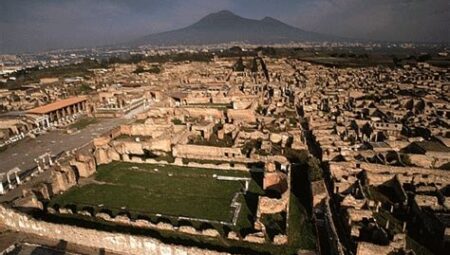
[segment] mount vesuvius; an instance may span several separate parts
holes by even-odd
[[[132,42],[133,45],[179,45],[214,44],[232,42],[241,42],[261,44],[282,43],[308,41],[336,41],[341,39],[336,37],[303,30],[289,25],[270,17],[266,17],[260,20],[250,19],[241,17],[229,11],[222,11],[210,14],[204,17],[197,22],[187,27],[175,30],[148,35],[140,38]]]

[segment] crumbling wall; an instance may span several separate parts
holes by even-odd
[[[181,116],[187,113],[190,116],[196,118],[200,118],[217,119],[219,120],[224,119],[224,115],[222,111],[218,109],[208,108],[177,108],[175,111],[175,116]]]
[[[287,174],[277,171],[275,172],[265,172],[263,182],[263,189],[266,190],[274,190],[280,193],[281,194],[285,192],[288,188]]]
[[[411,182],[411,181],[427,183],[446,183],[450,182],[450,172],[444,170],[415,167],[400,167],[388,165],[375,164],[362,162],[357,163],[353,162],[330,162],[330,169],[332,176],[337,178],[339,181],[343,176],[355,175],[365,169],[369,183],[374,185],[383,183],[391,179],[392,179],[396,174],[401,182]]]
[[[211,98],[213,103],[216,104],[230,104],[232,102],[232,98],[231,97],[227,97],[219,95],[217,96],[212,96]]]
[[[50,223],[34,219],[27,215],[18,212],[12,209],[0,205],[0,223],[13,230],[39,236],[45,238],[63,240],[78,245],[97,248],[103,248],[108,251],[123,254],[140,255],[144,254],[167,255],[212,255],[229,254],[214,251],[176,245],[165,244],[158,240],[153,238],[117,233],[113,233],[101,231],[66,225]]]
[[[289,201],[289,197],[290,193],[288,192],[284,192],[286,193],[283,193],[280,199],[266,197],[264,196],[260,196],[259,198],[257,211],[257,215],[258,219],[262,214],[270,214],[282,212],[287,210],[287,208]]]
[[[176,145],[173,149],[173,155],[177,157],[185,158],[206,159],[217,160],[221,160],[225,161],[237,159],[243,159],[244,157],[241,152],[240,148],[218,147],[209,146],[193,145]]]
[[[264,140],[268,140],[270,135],[268,132],[267,134],[260,131],[254,130],[256,131],[250,132],[240,131],[239,134],[239,138],[250,140],[257,140],[259,139]]]
[[[168,116],[174,116],[175,114],[174,115],[175,108],[167,107],[169,108],[162,107],[159,107],[155,108],[151,108],[145,112],[136,115],[138,119],[157,118],[164,118]]]
[[[77,184],[77,180],[76,175],[71,166],[67,165],[58,165],[60,166],[55,166],[55,167],[52,172],[52,179],[51,186],[53,194],[56,194],[67,190],[73,186]]]
[[[98,166],[99,165],[104,164],[108,164],[112,162],[112,161],[116,161],[120,160],[120,155],[115,149],[108,146],[102,146],[104,147],[99,147],[95,149],[94,155]]]
[[[77,168],[80,177],[88,177],[95,173],[96,169],[96,164],[94,156],[90,153],[89,152],[81,153],[81,152],[76,154],[74,158],[70,161],[70,165],[71,165]]]
[[[186,103],[189,104],[206,104],[210,103],[210,97],[208,96],[201,96],[189,95],[189,96],[185,98]]]
[[[131,136],[137,136],[156,137],[161,136],[161,135],[170,131],[172,125],[169,124],[165,125],[158,125],[136,124],[137,123],[130,125],[123,125],[121,129],[121,134]]]
[[[127,141],[112,141],[111,146],[116,149],[117,152],[121,154],[132,154],[143,155],[144,153],[143,146],[143,142]]]
[[[250,109],[251,110],[246,110],[236,109],[238,110],[233,109],[229,109],[227,112],[228,118],[234,123],[244,122],[249,123],[255,123],[256,121],[256,116],[254,111]]]
[[[325,183],[323,180],[319,180],[311,183],[311,187],[313,199],[313,206],[314,208],[318,206],[324,199],[328,199],[328,194]]]

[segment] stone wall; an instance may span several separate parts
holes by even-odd
[[[169,124],[165,125],[158,125],[154,124],[150,125],[144,124],[134,124],[130,125],[122,125],[121,128],[121,133],[122,135],[135,136],[143,136],[150,137],[155,138],[153,137],[158,137],[168,132],[172,129],[172,125]]]
[[[95,173],[96,169],[96,162],[94,156],[88,151],[84,152],[78,152],[75,156],[70,162],[70,166],[71,165],[77,168],[79,176],[82,177],[88,177]]]
[[[228,118],[234,123],[246,122],[247,123],[255,123],[256,121],[256,116],[254,110],[241,110],[229,109],[227,112]]]
[[[245,158],[242,154],[240,148],[220,147],[206,146],[196,145],[192,145],[186,144],[188,145],[177,145],[173,147],[173,155],[177,157],[187,158],[202,159],[221,160],[226,161],[233,160],[237,160],[239,159],[244,160]]]
[[[213,119],[219,120],[224,119],[224,115],[222,110],[211,108],[192,108],[188,107],[190,108],[178,108],[175,113],[176,113],[176,116],[180,116],[177,113],[181,110],[180,114],[188,112],[187,113],[188,115],[195,118],[204,118],[212,120]]]
[[[12,209],[0,205],[0,223],[15,231],[36,235],[44,238],[62,240],[78,245],[97,248],[103,248],[108,251],[124,254],[139,255],[145,254],[166,255],[212,255],[229,254],[219,252],[191,247],[186,247],[178,245],[173,245],[165,244],[158,240],[152,238],[118,233],[112,233],[59,224],[50,223],[36,220],[27,215],[18,212]]]
[[[413,179],[415,182],[432,183],[446,183],[450,182],[450,172],[444,170],[415,167],[401,167],[360,162],[358,168],[355,162],[330,162],[330,169],[332,176],[337,178],[339,181],[343,176],[354,175],[365,169],[370,184],[377,185],[392,179],[396,174],[401,182],[411,182]]]
[[[185,100],[187,104],[206,104],[210,103],[210,97],[193,96],[189,95]]]

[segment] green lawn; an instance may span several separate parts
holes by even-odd
[[[298,198],[292,194],[290,202],[290,212],[288,233],[289,239],[289,245],[298,248],[313,250],[316,248],[316,235],[313,223],[311,222],[305,209]]]
[[[237,181],[221,181],[213,178],[214,174],[242,177],[251,177],[248,173],[240,171],[219,171],[206,169],[148,164],[136,164],[116,162],[110,164],[99,166],[95,178],[99,183],[94,183],[79,187],[75,187],[51,200],[51,205],[57,204],[61,206],[70,205],[78,205],[78,209],[84,206],[100,207],[99,205],[116,213],[124,208],[133,215],[142,215],[151,216],[157,214],[168,216],[182,216],[196,218],[231,222],[234,210],[230,207],[232,198],[244,187],[244,183]],[[247,198],[242,196],[238,199],[245,203],[242,210],[243,217],[239,218],[238,225],[245,227],[250,227],[252,223],[248,219],[248,214],[254,214],[254,208],[245,205]],[[254,193],[248,194],[251,196],[262,192],[256,183],[252,183],[250,189]]]
[[[103,208],[127,206],[128,209],[135,208],[135,213],[129,213],[133,216],[149,214],[150,221],[159,220],[148,212],[154,212],[180,214],[190,214],[196,217],[209,217],[213,219],[221,219],[231,220],[230,207],[231,197],[244,185],[238,182],[229,182],[223,181],[219,183],[212,178],[214,174],[241,177],[251,177],[252,181],[246,195],[240,195],[238,199],[242,206],[236,226],[231,228],[217,224],[212,224],[222,235],[215,238],[191,235],[173,231],[135,228],[104,221],[100,219],[78,215],[50,214],[45,215],[46,220],[90,228],[116,232],[130,233],[155,237],[165,242],[243,254],[297,255],[298,249],[315,249],[315,232],[307,211],[299,198],[291,193],[289,225],[288,230],[289,240],[287,245],[280,246],[268,243],[264,244],[251,243],[228,239],[224,238],[223,234],[231,230],[239,232],[244,236],[250,232],[254,232],[253,227],[258,199],[264,193],[261,187],[263,173],[250,173],[242,171],[218,170],[149,164],[141,164],[117,162],[106,165],[100,165],[94,178],[101,183],[87,185],[73,188],[52,200],[50,206],[56,203],[62,205],[86,203],[103,204]],[[201,229],[202,223],[193,221],[192,225],[197,229]],[[169,219],[174,224],[179,224],[176,219]]]

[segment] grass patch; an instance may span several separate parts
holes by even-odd
[[[295,195],[291,195],[290,202],[289,220],[288,231],[288,241],[289,245],[300,248],[310,250],[316,250],[316,236],[313,224],[308,215],[307,211],[303,206],[300,201]]]
[[[92,124],[97,123],[97,119],[95,118],[89,117],[85,117],[83,118],[82,118],[75,123],[70,125],[69,128],[73,128],[79,130],[83,129]]]
[[[110,164],[99,166],[94,179],[100,182],[73,188],[52,200],[50,206],[58,205],[62,206],[77,205],[80,209],[84,206],[90,206],[99,209],[99,205],[115,214],[125,210],[130,213],[132,217],[143,216],[151,216],[158,214],[176,217],[180,216],[230,222],[234,212],[234,208],[230,207],[232,199],[236,193],[243,189],[245,183],[237,181],[221,181],[213,178],[213,174],[244,177],[251,177],[249,173],[238,171],[217,171],[208,169],[192,168],[165,165],[124,163],[115,162]],[[256,207],[249,205],[243,205],[242,214],[235,229],[247,228],[252,225],[251,219],[256,211]],[[252,199],[257,201],[257,197],[263,192],[254,181],[250,186],[250,194],[241,196],[239,200],[246,204],[247,200]]]
[[[81,84],[83,85],[80,85],[77,89],[80,95],[81,94],[87,94],[95,90],[93,89],[88,85],[86,84]]]
[[[161,187],[164,185],[156,185],[163,188],[159,193],[156,188],[149,190],[140,186],[127,187],[122,185],[102,184],[89,184],[85,186],[74,188],[54,200],[53,203],[64,205],[71,204],[97,207],[102,203],[104,208],[109,209],[116,213],[122,210],[126,210],[135,215],[145,215],[149,214],[154,215],[158,213],[170,216],[181,216],[215,220],[231,221],[232,211],[230,204],[233,192],[239,190],[239,186],[232,187],[233,189],[224,185],[209,185],[213,190],[222,187],[223,191],[219,195],[206,197],[204,196],[182,195],[186,190],[182,188],[175,189],[173,193],[166,193],[168,188]],[[128,174],[128,176],[139,178],[138,176]]]
[[[76,205],[79,200],[78,209],[82,209],[81,203],[86,202],[93,204],[102,203],[104,209],[119,208],[110,212],[114,214],[122,212],[120,206],[126,206],[131,217],[146,216],[154,222],[162,219],[151,215],[147,211],[163,213],[161,209],[175,214],[184,213],[189,213],[193,215],[216,218],[224,217],[230,219],[229,213],[231,197],[242,187],[244,183],[234,182],[222,182],[218,185],[212,178],[214,174],[241,177],[252,177],[247,195],[239,195],[238,200],[242,205],[236,227],[230,227],[212,224],[220,233],[225,234],[232,230],[239,233],[243,236],[253,231],[256,210],[259,196],[264,193],[261,187],[264,173],[227,170],[227,171],[154,164],[142,164],[119,162],[114,162],[107,165],[102,165],[98,167],[95,179],[102,183],[90,184],[80,187],[75,187],[50,201],[49,206],[57,204]],[[299,198],[292,193],[289,208],[290,215],[287,219],[289,226],[286,230],[288,237],[288,244],[280,246],[269,243],[263,244],[258,244],[226,239],[222,236],[216,237],[195,236],[173,231],[136,228],[75,214],[71,215],[52,215],[46,214],[37,216],[47,221],[74,225],[101,230],[150,236],[167,243],[193,246],[225,252],[244,254],[256,254],[289,255],[297,254],[299,249],[315,250],[315,232],[307,211]],[[284,232],[280,224],[285,216],[269,219],[280,227],[275,226],[275,232]],[[191,222],[193,227],[200,229],[201,223],[197,222]],[[174,224],[182,223],[174,219],[164,217]],[[137,208],[135,212],[130,213],[132,207]]]
[[[266,230],[271,240],[273,239],[273,237],[279,234],[286,234],[286,214],[284,213],[276,213],[274,214],[264,214],[261,219],[262,223],[266,226]]]
[[[303,249],[310,250],[316,250],[316,233],[312,220],[311,222],[312,208],[312,199],[310,185],[310,169],[313,165],[310,161],[311,158],[307,151],[287,150],[285,155],[291,163],[295,163],[291,169],[291,194],[289,208],[288,229],[287,229],[289,245]]]
[[[234,145],[234,141],[231,135],[232,134],[228,134],[224,135],[224,139],[219,139],[217,135],[213,133],[208,140],[204,139],[202,136],[198,136],[194,137],[189,140],[188,144],[199,145],[207,146],[222,147],[231,147]]]
[[[146,119],[135,119],[137,120],[133,123],[140,124],[145,124]]]
[[[170,121],[175,125],[183,125],[184,124],[183,121],[177,118],[175,118]]]

